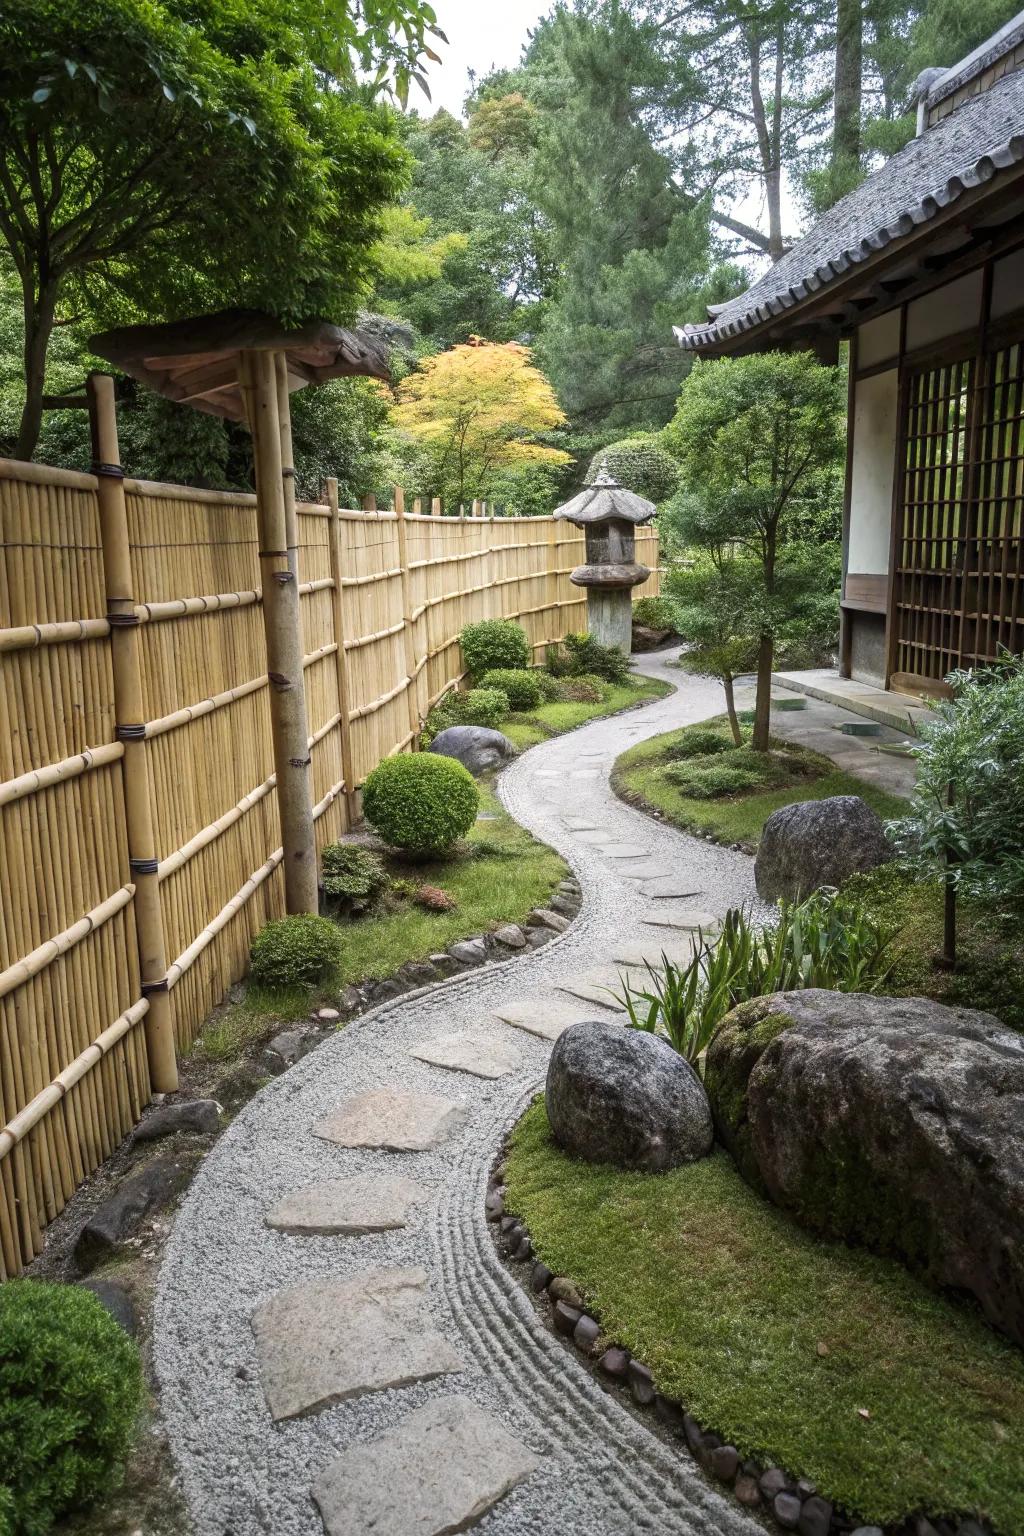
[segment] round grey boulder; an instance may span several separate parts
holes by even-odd
[[[549,1063],[545,1098],[553,1138],[568,1152],[593,1162],[606,1162],[627,1168],[660,1172],[707,1155],[713,1138],[711,1111],[702,1084],[691,1066],[662,1038],[620,1025],[598,1022],[580,1022],[563,1031],[555,1043]]]
[[[839,887],[854,874],[866,872],[891,859],[892,853],[880,817],[858,796],[836,796],[817,801],[810,800],[786,806],[774,812],[765,822],[755,864],[755,881],[758,894],[765,901],[800,900],[823,887]]]
[[[429,750],[435,753],[453,758],[463,764],[474,777],[503,764],[515,755],[515,746],[502,732],[475,725],[457,725],[446,728],[435,737]]]

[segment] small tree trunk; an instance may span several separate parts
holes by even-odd
[[[19,460],[30,460],[36,448],[41,428],[47,353],[55,315],[56,295],[55,284],[41,288],[38,301],[30,291],[24,293],[24,343],[23,350],[25,399],[13,456]]]
[[[861,130],[863,51],[863,0],[838,0],[837,13],[833,147],[833,164],[846,160],[858,161],[861,151]]]
[[[752,747],[754,751],[767,752],[769,748],[771,686],[774,651],[774,638],[771,631],[761,633],[757,662],[757,682]]]
[[[957,889],[953,873],[953,867],[958,860],[951,847],[947,844],[945,859],[944,886],[944,926],[942,964],[945,969],[954,970],[957,962]],[[947,804],[952,807],[955,799],[954,785],[950,783],[947,793]]]
[[[734,742],[737,747],[742,746],[742,734],[736,711],[734,692],[734,679],[730,671],[723,674],[723,681],[728,719]]]

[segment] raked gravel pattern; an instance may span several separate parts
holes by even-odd
[[[536,1468],[478,1522],[488,1536],[622,1536],[639,1531],[701,1536],[754,1536],[763,1528],[705,1480],[683,1449],[668,1446],[600,1385],[542,1322],[518,1280],[498,1259],[482,1212],[488,1171],[507,1131],[543,1081],[551,1042],[501,1020],[495,1010],[514,1002],[584,1018],[611,1015],[557,988],[569,978],[606,977],[614,954],[681,937],[644,920],[697,909],[716,914],[754,897],[750,858],[683,835],[620,803],[608,785],[609,769],[620,752],[642,739],[722,711],[720,687],[643,657],[638,669],[673,682],[674,695],[535,747],[506,770],[498,789],[511,814],[570,862],[583,890],[582,910],[567,932],[545,947],[397,1000],[358,1019],[255,1096],[202,1165],[176,1220],[157,1287],[154,1343],[164,1417],[198,1536],[321,1536],[324,1524],[310,1491],[339,1455],[395,1430],[413,1411],[456,1395],[482,1407],[536,1460]],[[423,1320],[455,1350],[463,1369],[403,1387],[360,1395],[274,1424],[262,1390],[252,1316],[283,1289],[322,1278],[333,1289],[368,1270],[423,1269]],[[286,1195],[319,1180],[384,1175],[410,1178],[424,1191],[402,1228],[356,1236],[296,1234],[268,1228],[265,1218]],[[313,1135],[313,1128],[351,1097],[382,1088],[458,1101],[463,1115],[438,1144],[416,1153],[341,1146]],[[423,1061],[411,1053],[463,1031],[512,1051],[513,1070],[490,1080]],[[388,1481],[391,1438],[381,1446],[380,1477]],[[694,893],[685,897],[644,895],[654,889]]]

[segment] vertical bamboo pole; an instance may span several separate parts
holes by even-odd
[[[431,502],[431,516],[439,516],[443,515],[442,501],[440,497],[434,496]]]
[[[107,616],[110,626],[116,733],[124,748],[122,766],[127,842],[131,875],[135,885],[134,914],[142,992],[149,1002],[145,1031],[151,1088],[158,1093],[174,1092],[178,1086],[173,1022],[167,978],[167,959],[159,885],[149,761],[146,748],[139,624],[132,579],[127,512],[119,453],[113,377],[92,372],[87,381],[94,471],[96,475]]]
[[[377,512],[377,500],[375,494],[370,493],[362,498],[362,510],[370,512]],[[335,496],[337,496],[337,479],[328,482],[328,487],[333,482],[335,489]]]
[[[409,724],[412,735],[411,750],[416,751],[420,727],[420,719],[417,698],[417,683],[415,645],[413,630],[411,584],[409,565],[404,489],[395,486],[394,497],[397,529],[399,562],[401,570],[401,584],[404,656],[407,675],[406,697],[408,706]]]
[[[356,821],[358,813],[350,715],[351,707],[351,691],[345,647],[344,610],[342,580],[341,523],[337,479],[332,477],[327,480],[327,493],[331,516],[330,549],[330,567],[333,584],[332,601],[333,630],[337,646],[337,683],[341,724],[341,760],[349,827]]]
[[[315,913],[318,908],[317,873],[310,786],[310,759],[303,673],[303,657],[297,573],[291,569],[288,545],[287,504],[281,451],[282,439],[281,414],[287,411],[287,400],[278,400],[276,357],[271,352],[246,350],[241,354],[242,378],[253,443],[263,610],[277,798],[282,838],[286,909],[290,913]]]
[[[298,582],[298,530],[295,488],[295,474],[290,412],[290,398],[287,359],[284,351],[274,354],[283,485],[285,505],[285,533],[288,556],[288,566],[294,579]]]

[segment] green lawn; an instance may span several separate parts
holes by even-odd
[[[686,795],[666,777],[665,770],[671,764],[673,750],[689,731],[706,731],[709,721],[643,741],[620,756],[612,773],[612,785],[623,798],[642,809],[654,810],[682,830],[699,832],[727,844],[735,844],[755,853],[764,821],[777,808],[799,801],[841,795],[859,795],[885,820],[905,813],[905,802],[840,770],[829,759],[789,741],[773,740],[773,747],[804,759],[808,769],[783,785],[710,799],[697,799]]]
[[[594,719],[617,713],[626,708],[658,699],[672,692],[671,686],[660,680],[637,676],[627,684],[608,686],[605,699],[599,703],[571,702],[556,701],[543,704],[529,713],[514,713],[499,728],[522,750],[552,736],[574,729]]]
[[[662,1176],[628,1173],[569,1159],[550,1140],[543,1102],[536,1102],[514,1133],[507,1168],[507,1207],[525,1220],[539,1256],[557,1273],[571,1276],[600,1316],[606,1334],[651,1366],[658,1387],[746,1455],[816,1482],[822,1494],[865,1523],[889,1524],[921,1509],[935,1516],[971,1512],[990,1519],[1004,1536],[1024,1531],[1024,1354],[990,1330],[975,1307],[931,1292],[896,1262],[812,1237],[746,1186],[725,1152]]]

